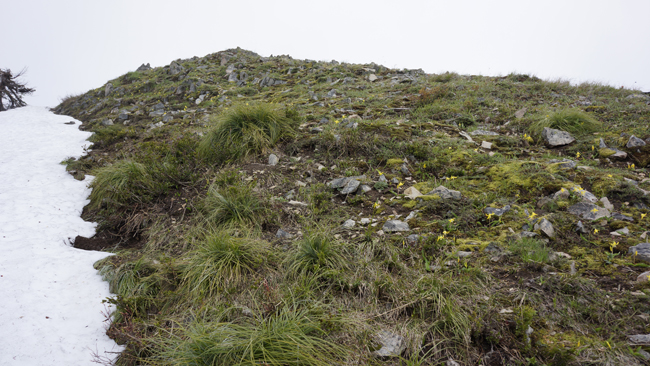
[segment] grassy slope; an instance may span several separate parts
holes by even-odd
[[[77,177],[87,173],[98,177],[84,217],[100,222],[100,237],[108,238],[117,255],[96,264],[113,289],[117,310],[108,334],[128,345],[118,364],[366,364],[436,365],[451,358],[468,365],[532,364],[642,364],[637,348],[628,346],[626,335],[647,333],[650,287],[633,281],[648,267],[626,254],[628,247],[644,241],[638,236],[650,228],[648,210],[634,203],[650,203],[641,190],[625,181],[632,178],[641,189],[650,190],[650,182],[645,182],[647,155],[642,151],[620,162],[604,159],[597,140],[626,151],[624,133],[647,139],[650,107],[637,92],[600,85],[542,81],[524,74],[495,77],[426,74],[416,70],[393,70],[375,64],[361,65],[295,60],[287,56],[264,58],[239,49],[176,62],[185,70],[172,76],[168,67],[130,73],[111,81],[113,91],[105,97],[105,86],[65,100],[54,111],[83,120],[85,128],[94,132],[92,150],[82,160],[65,162]],[[200,136],[215,136],[210,129],[234,112],[261,105],[296,130],[236,154],[219,150],[218,158],[206,158]],[[607,196],[617,211],[632,217],[633,223],[606,219],[585,223],[587,235],[574,231],[576,220],[565,208],[581,199],[573,187],[578,184],[599,197]],[[372,355],[380,329],[404,336],[402,358],[378,359]],[[337,177],[363,175],[373,190],[363,195],[342,196],[324,184]],[[570,127],[578,141],[563,148],[547,149],[541,141],[540,130],[547,125]],[[425,194],[440,184],[463,193],[460,201],[441,200],[435,196],[413,201],[403,196],[406,188],[414,186]],[[557,236],[549,240],[520,239],[515,235],[541,217],[552,222]],[[383,221],[418,210],[408,234],[381,234]],[[164,117],[148,115],[159,102],[173,119],[152,130],[149,126]],[[241,86],[229,81],[225,71],[230,65],[249,76]],[[499,136],[475,136],[472,144],[458,133],[477,129],[496,131]],[[561,169],[550,160],[568,158],[587,168]],[[263,88],[252,82],[267,76],[287,83]],[[484,214],[485,207],[512,207],[502,217]],[[568,199],[542,199],[563,188],[572,192]],[[627,226],[632,234],[613,239],[608,232]],[[270,151],[281,157],[276,167],[266,165]],[[358,221],[354,230],[341,229],[342,222],[351,218]],[[275,238],[279,227],[295,236],[291,239]],[[380,173],[401,183],[377,183]],[[360,218],[377,219],[377,225],[360,225]],[[559,251],[570,254],[570,259],[547,254]],[[491,151],[480,147],[482,140],[493,143]],[[521,108],[528,108],[522,119],[514,116]],[[417,241],[405,239],[413,233],[423,235]],[[399,171],[404,160],[410,174]],[[356,129],[346,127],[350,121],[359,123]],[[118,119],[126,111],[128,124]],[[570,276],[571,262],[578,273]],[[458,251],[473,252],[461,258]],[[107,118],[116,124],[103,126]],[[369,82],[370,73],[380,78]]]

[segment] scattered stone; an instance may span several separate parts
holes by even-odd
[[[380,331],[376,336],[378,341],[382,346],[380,349],[373,352],[373,355],[377,357],[399,357],[405,348],[404,342],[404,338],[399,335],[394,334],[390,332],[384,331]]]
[[[410,231],[410,229],[408,223],[398,220],[389,220],[383,225],[382,230],[386,232],[395,232]]]
[[[150,65],[150,63],[144,64],[144,62],[141,66],[136,69],[136,71],[140,72],[147,71],[152,69]]]
[[[347,229],[351,229],[355,227],[356,222],[354,220],[350,219],[347,219],[342,226],[343,228]]]
[[[268,160],[268,165],[273,166],[277,165],[279,161],[279,160],[278,156],[274,154],[270,154]]]
[[[641,334],[637,335],[633,335],[629,336],[629,340],[631,343],[638,344],[650,344],[650,334]]]
[[[412,211],[405,219],[405,221],[408,221],[416,217],[416,216],[419,211],[420,210],[414,210],[416,211]]]
[[[459,258],[463,258],[468,257],[472,255],[472,252],[470,251],[457,251],[456,254]]]
[[[390,181],[394,184],[398,184],[399,182],[400,181],[396,178],[394,178]]]
[[[524,231],[521,232],[520,235],[523,239],[523,237],[531,238],[536,237],[538,234],[534,232],[524,230]]]
[[[104,91],[105,97],[108,97],[113,89],[113,87],[112,83],[107,83]]]
[[[461,199],[461,195],[460,191],[450,190],[445,187],[441,185],[430,192],[426,195],[438,195],[440,198],[445,199],[453,199],[457,200]]]
[[[559,199],[567,199],[570,197],[570,193],[569,190],[562,188],[560,190],[553,194],[552,199],[556,200]]]
[[[370,74],[368,77],[368,81],[373,82],[379,79],[378,78],[375,74]]]
[[[416,234],[412,234],[408,236],[407,235],[406,241],[411,245],[416,245],[420,237],[420,235]]]
[[[285,239],[289,239],[293,238],[293,235],[281,229],[278,229],[276,236],[278,238]]]
[[[357,192],[363,193],[367,193],[371,191],[373,189],[370,186],[361,184],[359,188],[361,190]]]
[[[567,170],[574,169],[577,165],[577,163],[569,159],[558,160],[556,159],[551,159],[549,162],[552,164],[557,164],[556,167],[563,170]]]
[[[314,127],[309,131],[312,133],[320,133],[324,131],[325,130],[321,127]]]
[[[614,213],[610,216],[615,220],[626,221],[630,222],[634,222],[634,218],[620,213]]]
[[[555,233],[554,234],[554,229],[550,221],[549,221],[545,218],[544,218],[534,225],[534,230],[539,230],[544,233],[547,237],[552,238],[554,237]]]
[[[169,68],[169,72],[171,75],[175,75],[184,71],[184,68],[174,61],[170,64]]]
[[[329,98],[332,98],[337,96],[337,92],[339,92],[335,89],[330,90],[327,94],[328,99]]]
[[[609,217],[611,214],[609,210],[595,205],[595,204],[588,202],[581,202],[569,207],[568,207],[567,211],[572,214],[580,217],[586,220],[596,220],[602,218]]]
[[[295,184],[296,186],[301,187],[306,187],[307,185],[307,184],[301,181],[296,181]]]
[[[296,197],[295,196],[296,193],[294,189],[288,191],[286,195],[285,194],[285,199],[290,200],[294,200],[292,199]]]
[[[460,364],[455,361],[451,358],[446,361],[446,365],[444,366],[460,366]]]
[[[493,144],[487,141],[482,141],[481,148],[488,149],[488,150],[491,149],[492,145]]]
[[[627,153],[622,151],[615,148],[602,148],[600,149],[599,150],[599,156],[605,158],[610,158],[614,159],[623,160],[627,158]]]
[[[507,205],[502,208],[498,208],[488,207],[484,208],[483,211],[486,214],[493,214],[500,217],[501,216],[510,210],[511,206]]]
[[[400,170],[402,173],[403,174],[407,176],[410,176],[410,172],[406,164],[407,163],[405,163],[401,165]]]
[[[578,221],[576,225],[576,227],[575,231],[579,233],[586,234],[588,233],[588,231],[583,224],[582,221]]]
[[[646,242],[647,243],[642,243],[635,246],[630,247],[628,250],[627,254],[635,257],[636,260],[640,260],[645,262],[650,263],[650,243]]]
[[[162,121],[166,123],[173,121],[171,120],[173,120],[173,116],[170,114],[165,114],[164,116],[163,114]]]
[[[469,133],[474,136],[480,135],[493,136],[498,136],[499,134],[495,132],[486,130],[478,129],[471,132]]]
[[[567,132],[555,129],[549,128],[545,126],[542,132],[542,136],[547,144],[551,147],[561,146],[568,145],[576,140]]]
[[[345,195],[356,192],[359,186],[360,186],[360,182],[358,180],[354,179],[349,179],[346,183],[342,188],[340,192],[340,193]]]
[[[306,203],[298,201],[294,201],[292,200],[288,202],[288,204],[294,206],[307,207],[310,206]]]
[[[409,187],[404,191],[405,197],[409,198],[410,199],[414,199],[420,196],[422,196],[422,193],[414,187]]]
[[[515,117],[518,119],[522,119],[527,111],[527,108],[523,108],[518,110],[515,112]]]
[[[649,282],[650,280],[650,271],[646,271],[637,276],[637,282]]]
[[[458,133],[460,134],[460,135],[468,140],[469,142],[474,143],[474,141],[470,135],[463,131],[462,131]]]
[[[626,228],[619,229],[614,232],[617,233],[621,235],[629,235],[629,229],[628,227],[624,227]],[[610,234],[612,234],[611,232]]]
[[[360,224],[365,225],[367,225],[371,223],[371,219],[369,218],[363,218],[360,220]]]
[[[154,129],[159,128],[165,125],[164,124],[163,122],[159,122],[154,124],[149,124],[148,127],[149,127],[148,130],[150,131]]]
[[[604,207],[609,210],[612,211],[614,210],[614,207],[610,202],[607,197],[602,197],[600,200],[600,202],[602,202]]]
[[[629,139],[626,145],[627,148],[634,148],[646,146],[646,142],[643,140],[632,135]]]
[[[101,124],[105,126],[109,126],[114,125],[114,124],[112,119],[107,119],[101,122]]]

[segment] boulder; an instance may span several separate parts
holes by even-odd
[[[605,208],[600,207],[592,203],[588,202],[581,202],[567,208],[568,212],[572,214],[580,217],[586,220],[596,220],[602,218],[609,217],[611,214],[609,210]]]
[[[458,191],[452,190],[450,190],[445,187],[441,185],[430,192],[426,194],[429,195],[438,195],[440,198],[445,199],[453,199],[457,200],[461,199],[462,194]]]
[[[647,243],[642,243],[635,246],[630,247],[628,250],[627,254],[631,256],[635,257],[635,260],[640,260],[647,263],[650,263],[650,243],[646,242]]]
[[[483,212],[488,215],[491,214],[498,216],[501,216],[510,210],[511,206],[510,205],[506,205],[506,206],[502,208],[498,208],[488,207],[484,208]]]
[[[534,230],[539,230],[543,233],[549,238],[553,238],[555,234],[554,229],[550,221],[549,221],[545,218],[544,218],[534,225]]]
[[[629,139],[626,145],[627,148],[634,148],[646,146],[646,142],[643,140],[632,135]]]
[[[576,140],[567,132],[555,129],[550,129],[552,128],[545,127],[542,132],[542,136],[548,146],[552,147],[568,145]]]
[[[389,220],[383,225],[382,230],[385,232],[397,232],[410,231],[410,227],[409,227],[408,223],[400,221],[401,220]]]
[[[152,69],[149,63],[145,64],[143,63],[141,66],[136,69],[136,71],[140,72],[147,71]]]

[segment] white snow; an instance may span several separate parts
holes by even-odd
[[[58,116],[41,107],[24,107],[0,113],[0,365],[92,365],[93,353],[103,357],[114,358],[123,349],[105,335],[107,307],[101,301],[110,296],[107,285],[93,268],[92,263],[110,254],[101,252],[79,250],[70,246],[69,241],[79,235],[90,237],[95,233],[95,224],[83,221],[80,216],[90,191],[87,187],[87,181],[81,182],[72,178],[59,163],[69,157],[82,155],[90,133],[78,130],[80,122],[66,116]],[[75,121],[75,125],[64,125],[69,121]]]

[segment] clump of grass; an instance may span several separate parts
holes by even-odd
[[[113,125],[109,126],[93,129],[93,134],[88,140],[94,144],[98,146],[106,146],[111,144],[125,137],[132,137],[136,136],[135,131],[131,128],[126,128],[120,125]]]
[[[297,308],[293,305],[285,305],[274,316],[266,317],[245,318],[235,322],[226,322],[223,318],[218,321],[208,322],[196,322],[183,332],[182,336],[177,336],[158,344],[162,350],[159,359],[161,365],[277,365],[326,366],[336,364],[346,355],[342,347],[327,339],[327,332],[322,328],[325,321],[331,322],[331,318],[325,314]]]
[[[549,257],[551,250],[540,240],[533,238],[521,238],[521,239],[510,242],[510,250],[515,254],[519,256],[523,261],[528,262],[546,263],[549,262]]]
[[[92,190],[90,197],[91,202],[90,206],[94,208],[99,208],[104,204],[114,206],[121,206],[133,202],[147,200],[151,193],[159,191],[160,183],[155,181],[144,164],[129,160],[122,160],[112,165],[98,169],[95,177],[89,186]]]
[[[539,137],[544,127],[547,127],[564,131],[578,135],[599,131],[603,128],[602,123],[583,111],[575,109],[565,109],[550,114],[532,124],[529,129],[531,135]]]
[[[322,268],[325,269],[340,269],[345,267],[345,259],[342,246],[335,242],[333,238],[326,232],[316,232],[305,236],[294,250],[287,258],[288,269],[290,273],[298,273],[315,272]]]
[[[281,110],[277,105],[260,103],[252,105],[238,105],[217,118],[216,126],[205,135],[198,147],[199,156],[209,162],[219,162],[234,161],[244,157],[268,151],[282,139],[293,136],[296,132],[296,120],[292,114]]]
[[[263,215],[266,210],[259,198],[253,194],[251,187],[246,185],[239,185],[220,188],[213,184],[209,189],[205,199],[203,208],[208,222],[218,225],[232,224],[249,225],[257,226]]]
[[[234,237],[224,231],[219,231],[208,235],[205,239],[190,255],[183,279],[183,284],[193,298],[202,298],[214,296],[219,290],[231,285],[240,285],[247,275],[253,273],[268,255],[268,244],[248,237]]]

